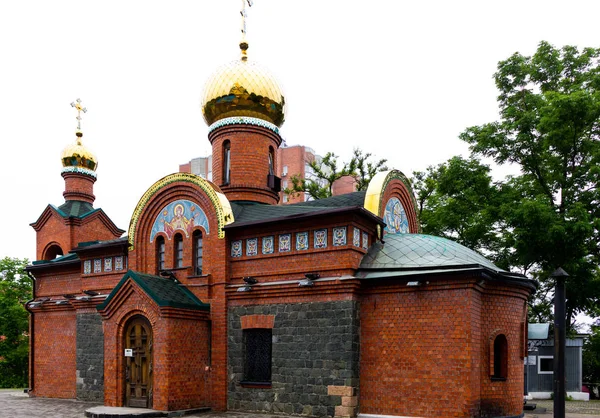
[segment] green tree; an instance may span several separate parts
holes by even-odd
[[[0,260],[0,387],[23,387],[27,386],[28,360],[28,314],[23,305],[31,298],[31,283],[27,277],[25,271],[27,260],[6,257]]]
[[[596,386],[600,386],[600,322],[598,322],[591,327],[591,333],[584,343],[582,362],[582,378],[583,382]]]
[[[338,156],[329,151],[324,157],[307,162],[311,172],[305,173],[305,178],[301,178],[299,174],[295,174],[290,177],[291,183],[291,187],[285,189],[283,192],[289,195],[296,195],[300,193],[307,193],[313,199],[320,199],[332,196],[332,190],[334,182],[346,176],[352,176],[356,182],[357,190],[366,190],[370,181],[374,175],[381,171],[387,170],[386,164],[387,159],[382,159],[375,161],[371,161],[372,153],[364,153],[359,149],[354,149],[353,155],[351,159],[348,163],[338,163]]]
[[[598,266],[600,259],[599,235],[600,219],[598,184],[600,177],[600,49],[586,48],[581,51],[571,45],[558,49],[542,41],[534,55],[526,56],[516,53],[506,60],[500,62],[494,78],[499,91],[500,121],[468,128],[459,137],[469,143],[473,154],[492,158],[498,164],[510,163],[519,165],[522,174],[508,183],[514,191],[510,206],[504,205],[501,215],[509,225],[507,240],[516,252],[512,263],[530,267],[530,273],[548,287],[552,286],[548,278],[553,269],[562,266],[571,276],[567,282],[567,320],[571,325],[576,314],[582,311],[596,317],[600,300],[600,280]]]

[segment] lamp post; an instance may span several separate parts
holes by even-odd
[[[565,393],[566,388],[565,381],[565,345],[566,337],[565,310],[566,301],[565,292],[565,280],[569,275],[560,267],[549,276],[555,279],[554,312],[554,401],[554,418],[565,418]]]

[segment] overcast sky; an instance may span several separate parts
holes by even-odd
[[[83,141],[96,155],[99,162],[95,207],[101,207],[120,228],[127,230],[132,212],[145,190],[163,176],[178,171],[179,164],[210,153],[206,126],[201,115],[200,102],[204,82],[217,67],[239,57],[240,0],[150,1],[31,1],[0,1],[0,164],[3,231],[0,255],[35,259],[35,234],[31,226],[48,204],[64,204],[60,157],[63,148],[75,140],[76,112],[69,104],[79,97],[89,112],[82,117]],[[279,79],[289,105],[282,133],[288,145],[303,144],[322,154],[333,150],[346,161],[355,146],[389,160],[389,165],[408,174],[469,151],[457,137],[466,127],[497,120],[496,90],[492,78],[498,62],[517,52],[532,54],[541,40],[560,45],[600,46],[598,24],[600,1],[450,1],[256,0],[248,13],[249,57],[271,70]]]

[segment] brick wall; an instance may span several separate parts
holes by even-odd
[[[95,312],[83,312],[76,315],[76,378],[77,398],[82,400],[102,402],[104,398],[104,337],[101,317]]]
[[[328,395],[328,385],[358,387],[359,330],[358,315],[358,302],[350,300],[332,302],[296,303],[231,307],[228,314],[229,360],[228,409],[238,410],[321,416],[333,416],[335,409],[341,402],[340,396]],[[244,351],[242,321],[249,327],[254,323],[255,315],[274,316],[272,355],[272,382],[270,388],[242,387],[244,364]],[[248,320],[242,319],[249,316]]]
[[[35,334],[33,351],[34,371],[34,390],[32,395],[38,397],[63,398],[76,398],[76,352],[75,348],[76,322],[75,309],[56,309],[44,308],[49,310],[35,313]]]

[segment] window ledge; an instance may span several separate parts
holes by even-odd
[[[269,382],[260,382],[244,381],[240,381],[240,385],[243,387],[248,388],[271,388],[273,383]]]
[[[491,381],[505,381],[508,380],[504,377],[498,377],[492,376],[491,379]]]

